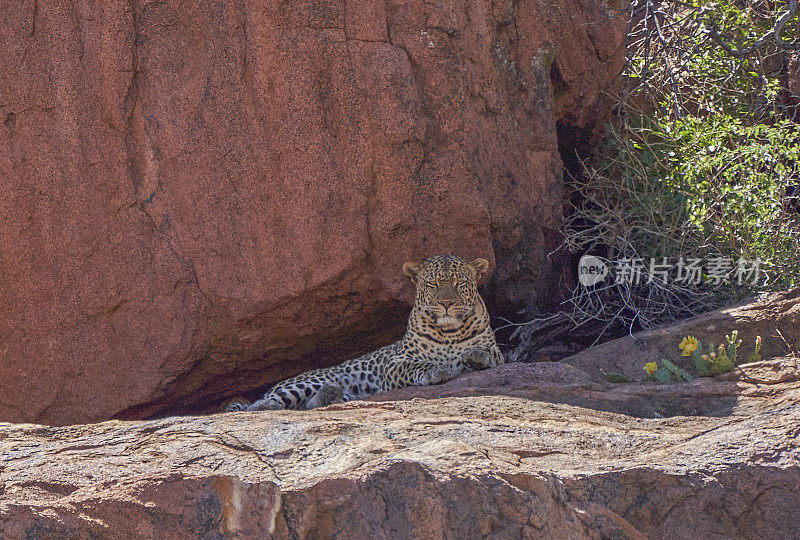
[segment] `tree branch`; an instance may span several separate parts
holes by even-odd
[[[794,42],[788,42],[783,39],[781,35],[787,22],[794,16],[798,8],[798,0],[788,0],[788,7],[775,22],[771,29],[748,47],[738,48],[732,47],[722,36],[719,32],[716,21],[710,17],[706,17],[705,21],[708,26],[711,38],[728,53],[737,58],[743,58],[762,46],[770,39],[774,39],[778,49],[783,50],[800,51],[800,43]]]

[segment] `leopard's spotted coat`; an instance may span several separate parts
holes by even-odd
[[[408,386],[430,385],[446,381],[468,371],[504,364],[504,359],[496,343],[485,305],[478,292],[477,283],[480,275],[488,269],[488,261],[479,258],[469,263],[457,256],[443,255],[428,258],[419,263],[406,263],[402,268],[416,285],[415,303],[410,315],[406,334],[397,342],[333,367],[309,371],[276,384],[259,400],[251,404],[239,402],[230,405],[226,410],[309,409],[334,403],[362,398],[381,392]]]

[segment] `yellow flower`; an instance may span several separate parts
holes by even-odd
[[[699,345],[698,341],[695,337],[691,336],[686,336],[682,341],[678,347],[683,351],[683,356],[691,356],[693,352],[697,350]]]
[[[757,335],[756,338],[756,345],[760,347],[762,343],[762,339],[760,335]]]
[[[649,362],[644,365],[644,369],[649,376],[653,376],[656,372],[657,370],[657,366],[656,362]]]

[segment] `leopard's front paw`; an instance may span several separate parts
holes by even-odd
[[[438,384],[446,381],[452,378],[450,370],[442,366],[436,366],[424,370],[417,379],[417,385],[422,386]]]
[[[472,348],[462,356],[461,360],[465,366],[474,371],[482,370],[491,367],[495,367],[495,362],[491,354],[486,348]]]

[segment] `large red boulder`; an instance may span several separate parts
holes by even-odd
[[[625,20],[603,2],[463,1],[329,0],[162,2],[80,1],[4,2],[0,7],[0,373],[0,420],[61,424],[199,410],[219,399],[317,365],[331,364],[396,338],[403,330],[411,290],[399,268],[404,261],[439,252],[491,258],[495,265],[489,305],[515,305],[531,299],[546,305],[561,270],[545,256],[554,246],[562,201],[562,167],[555,125],[590,131],[604,111],[602,95],[621,68]]]

